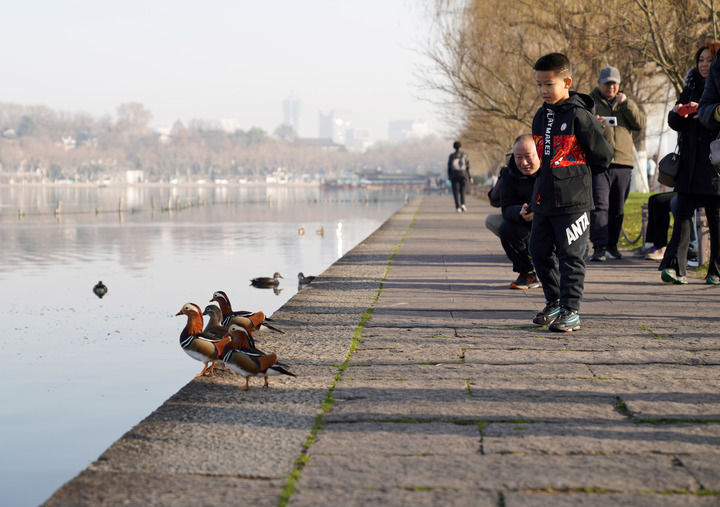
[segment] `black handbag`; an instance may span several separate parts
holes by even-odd
[[[662,184],[669,187],[673,187],[675,186],[680,164],[680,155],[674,151],[664,156],[658,163],[658,175],[657,180]]]

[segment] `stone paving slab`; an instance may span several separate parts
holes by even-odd
[[[438,506],[463,507],[469,506],[486,507],[496,507],[498,503],[498,493],[480,490],[449,490],[445,489],[419,490],[400,488],[391,488],[380,486],[376,488],[354,489],[335,488],[331,489],[319,488],[303,488],[298,491],[292,501],[292,506],[310,506],[315,507],[320,505],[365,506],[423,506],[434,507]]]
[[[509,282],[515,278],[496,238],[481,225],[490,207],[474,199],[467,214],[455,214],[448,196],[416,198],[273,315],[286,334],[264,333],[257,336],[259,348],[277,353],[299,377],[271,379],[270,390],[260,389],[258,378],[249,392],[239,391],[243,379],[223,370],[211,378],[195,379],[124,436],[48,501],[48,505],[207,505],[228,504],[277,505],[291,470],[298,477],[288,505],[593,505],[720,505],[720,329],[717,325],[720,291],[694,280],[686,287],[661,284],[656,264],[630,258],[588,265],[580,333],[552,333],[529,322],[544,305],[542,291],[509,290]]]
[[[498,490],[547,489],[602,488],[621,492],[626,491],[677,489],[697,490],[698,484],[684,467],[673,465],[673,457],[652,455],[631,456],[627,455],[606,456],[498,455],[464,454],[453,456],[382,456],[382,466],[378,466],[378,457],[364,454],[349,456],[312,454],[298,487],[312,489],[333,488],[337,477],[343,477],[343,488],[359,490],[381,484],[387,487],[408,488],[447,488],[461,490],[467,488]]]
[[[402,455],[408,456],[417,455],[444,455],[475,454],[479,452],[481,447],[481,436],[479,428],[476,424],[459,424],[434,422],[426,423],[407,423],[360,422],[356,423],[328,423],[311,448],[314,455],[340,455],[351,456],[357,454],[369,454],[377,456]]]
[[[504,496],[504,506],[509,507],[546,507],[550,505],[557,507],[584,506],[595,507],[613,507],[622,506],[645,507],[702,507],[717,506],[717,499],[713,497],[702,497],[686,494],[638,494],[634,495],[605,493],[591,494],[573,492],[569,494],[537,493],[521,493],[511,492]]]
[[[716,461],[720,452],[720,425],[698,425],[684,424],[664,425],[636,424],[626,421],[602,424],[592,421],[584,423],[574,423],[569,421],[562,424],[539,422],[519,422],[505,423],[489,422],[483,432],[482,444],[485,454],[585,454],[589,455],[602,454],[608,455],[629,453],[638,454],[654,453],[674,456],[679,454],[714,455],[704,457],[709,461]]]
[[[276,506],[277,500],[276,491],[284,485],[284,480],[251,480],[225,476],[207,476],[194,474],[172,473],[121,472],[117,471],[105,472],[86,470],[73,480],[67,483],[48,501],[44,505],[51,507],[111,505],[121,505],[154,506],[158,505],[189,506],[237,505],[240,501],[255,506],[264,507]]]

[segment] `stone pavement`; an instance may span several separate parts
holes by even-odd
[[[470,200],[468,214],[455,214],[450,195],[416,198],[274,314],[288,335],[261,334],[257,344],[290,364],[298,379],[272,377],[267,391],[256,378],[249,393],[237,390],[245,382],[228,372],[192,381],[108,449],[97,461],[59,490],[45,505],[204,505],[247,503],[253,505],[476,505],[480,506],[589,505],[720,505],[720,289],[693,278],[686,287],[661,284],[655,262],[626,258],[588,266],[580,332],[563,334],[532,326],[531,318],[545,305],[541,290],[519,291],[507,289],[514,276],[497,239],[483,227],[485,214],[496,211],[480,200]]]

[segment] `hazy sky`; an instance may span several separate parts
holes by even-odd
[[[414,75],[425,61],[420,53],[429,29],[422,0],[210,0],[200,1],[163,0],[121,1],[87,0],[43,1],[25,0],[3,4],[0,28],[0,101],[27,104],[43,104],[57,110],[115,115],[119,103],[138,101],[153,112],[153,127],[170,126],[177,118],[187,123],[192,118],[236,118],[244,130],[255,125],[271,132],[283,121],[281,101],[292,93],[301,100],[300,133],[304,136],[316,136],[318,110],[350,110],[355,127],[370,129],[373,140],[386,138],[388,120],[417,119],[427,121],[433,131],[444,130],[435,106],[421,100],[421,84]]]

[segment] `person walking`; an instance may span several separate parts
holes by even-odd
[[[598,85],[590,95],[595,104],[595,112],[603,127],[603,134],[614,151],[614,157],[607,171],[597,174],[593,174],[592,181],[594,208],[590,214],[590,240],[594,249],[591,261],[606,261],[606,253],[619,260],[622,256],[618,250],[617,245],[621,232],[624,215],[624,205],[628,195],[633,167],[633,145],[632,132],[642,130],[646,123],[646,117],[635,102],[627,97],[620,89],[621,78],[618,69],[608,65],[599,72]]]
[[[460,150],[461,146],[460,140],[453,143],[454,152],[450,154],[448,161],[448,178],[451,183],[456,210],[459,213],[466,211],[465,198],[465,190],[466,182],[469,181],[472,185],[473,181],[469,171],[470,167],[469,159],[465,153]]]

